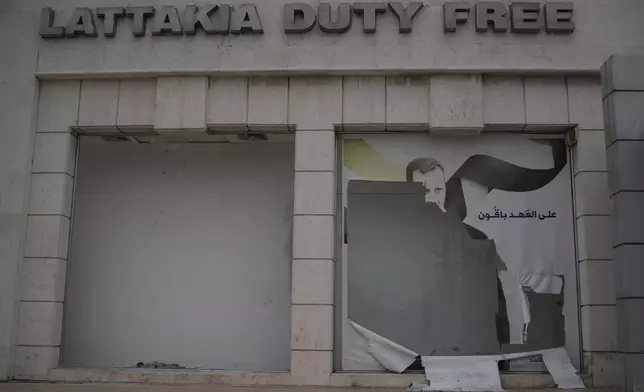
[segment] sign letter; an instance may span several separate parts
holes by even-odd
[[[399,20],[399,32],[404,34],[412,32],[412,20],[421,9],[423,6],[423,2],[412,2],[406,7],[400,2],[389,2],[388,5],[390,9]]]
[[[40,26],[39,33],[42,38],[58,38],[63,37],[64,33],[64,27],[53,27],[55,11],[48,7],[41,9],[41,13]]]
[[[154,15],[154,8],[150,6],[143,6],[139,7],[126,7],[126,16],[131,16],[133,20],[132,25],[133,32],[134,36],[140,37],[145,35],[145,21],[147,17]]]
[[[546,31],[549,33],[562,34],[572,33],[575,29],[575,25],[573,21],[573,12],[574,8],[572,3],[546,3],[544,6]]]
[[[123,16],[125,11],[123,7],[101,7],[96,9],[96,16],[103,18],[104,32],[104,36],[109,37],[114,37],[116,33],[116,22],[117,18]]]
[[[447,2],[443,4],[444,24],[444,32],[455,32],[458,24],[463,24],[467,22],[469,17],[470,9],[470,4],[466,2]]]
[[[354,11],[357,15],[361,15],[363,20],[363,32],[370,34],[375,33],[376,29],[376,24],[377,14],[386,12],[386,7],[385,3],[357,3],[353,5]]]
[[[495,2],[490,1],[488,2],[483,2],[477,3],[475,7],[476,23],[476,32],[487,32],[489,23],[491,23],[493,27],[492,28],[494,32],[506,32],[508,23],[507,20],[507,9],[503,3],[494,1]]]
[[[207,34],[228,34],[230,25],[230,20],[231,6],[227,4],[216,4],[218,5],[200,6],[197,13],[197,6],[193,5],[186,6],[181,21],[183,30],[185,34],[192,35],[196,34],[196,28],[199,24]]]
[[[259,15],[255,6],[247,4],[235,8],[232,12],[230,32],[234,34],[252,33],[255,34],[263,34],[263,27]]]
[[[177,11],[175,6],[163,6],[160,10],[155,16],[154,22],[152,30],[152,35],[162,35],[165,33],[171,33],[175,35],[182,35],[183,33]]]
[[[84,35],[87,37],[96,37],[97,35],[96,28],[91,10],[85,7],[80,8],[76,8],[65,29],[66,36],[72,37],[78,35]]]
[[[316,13],[313,7],[304,3],[288,3],[283,6],[284,29],[285,33],[305,33],[310,31],[314,28],[316,21]]]
[[[338,6],[337,17],[333,21],[331,14],[331,5],[328,3],[320,3],[318,11],[319,26],[321,31],[328,33],[344,33],[350,29],[352,24],[352,6],[348,3],[340,3]]]
[[[514,33],[532,33],[534,34],[539,33],[543,26],[543,19],[540,11],[541,7],[539,3],[535,2],[515,2],[511,4],[511,31]]]

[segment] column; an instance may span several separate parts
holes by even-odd
[[[291,330],[291,373],[294,385],[327,385],[332,371],[334,310],[333,299],[334,276],[335,210],[335,138],[334,125],[341,122],[341,97],[342,89],[341,78],[329,77],[314,78],[292,78],[289,85],[289,123],[297,126],[295,151],[292,283]]]
[[[580,301],[582,322],[582,343],[584,355],[584,372],[591,375],[594,387],[620,387],[623,383],[623,373],[621,357],[617,352],[616,311],[614,276],[614,266],[610,233],[612,210],[609,197],[604,135],[604,126],[601,109],[601,90],[599,77],[568,77],[566,81],[570,122],[579,126],[578,143],[573,151],[575,214],[578,242],[577,253],[578,257]]]
[[[644,286],[642,282],[644,275],[644,178],[642,171],[644,164],[644,132],[641,127],[644,122],[644,57],[623,57],[619,56],[610,58],[602,68],[602,89],[608,165],[609,190],[613,209],[613,229],[612,244],[615,263],[616,311],[617,319],[617,346],[623,357],[624,365],[625,386],[627,391],[641,391],[644,387],[644,308]]]
[[[0,79],[2,83],[0,90],[0,127],[3,136],[0,146],[0,382],[11,379],[12,373],[17,311],[17,296],[18,272],[22,257],[26,219],[26,208],[29,186],[29,165],[33,143],[33,131],[34,101],[37,96],[37,81],[33,73],[37,70],[40,38],[34,31],[34,15],[24,7],[14,7],[5,2],[1,7],[2,29],[0,36],[0,57],[10,59],[0,64]]]
[[[71,222],[72,200],[77,138],[69,132],[69,127],[76,127],[79,109],[80,81],[54,81],[41,83],[38,110],[38,117],[33,156],[24,259],[20,267],[18,296],[19,300],[14,370],[14,379],[45,380],[50,372],[59,363],[62,332],[63,306]]]

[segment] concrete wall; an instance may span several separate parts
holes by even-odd
[[[615,354],[623,361],[624,370],[623,375],[627,391],[638,391],[644,389],[644,333],[644,289],[641,281],[644,274],[644,265],[642,261],[642,248],[644,244],[644,237],[642,233],[642,222],[644,207],[644,183],[640,172],[644,155],[644,135],[640,127],[643,119],[642,109],[644,102],[644,59],[640,57],[623,57],[617,56],[610,59],[602,68],[602,89],[606,131],[605,138],[608,167],[609,191],[612,204],[612,253],[615,263],[613,267],[615,287],[616,341],[615,347],[619,354]]]
[[[196,71],[285,70],[290,71],[317,70],[325,72],[332,70],[422,69],[431,71],[463,69],[476,70],[556,70],[596,72],[610,54],[629,54],[642,52],[644,44],[641,38],[644,30],[639,21],[644,9],[644,4],[637,0],[574,0],[576,27],[574,35],[530,35],[475,33],[473,21],[455,33],[445,35],[443,31],[441,0],[424,0],[425,7],[414,20],[412,34],[398,34],[398,22],[390,11],[378,19],[376,34],[363,34],[361,19],[355,18],[351,31],[342,35],[324,34],[318,29],[304,35],[283,35],[282,7],[286,0],[256,2],[265,32],[263,36],[207,36],[199,34],[194,37],[149,37],[141,38],[133,39],[129,20],[123,20],[114,39],[91,38],[39,41],[38,72],[48,73],[65,72],[90,73],[169,71],[175,72]],[[154,5],[173,4],[181,9],[190,1],[115,1],[108,4],[98,0],[11,1],[6,7],[12,12],[27,11],[34,14],[37,23],[41,6],[49,6],[57,10],[61,25],[65,24],[74,7]],[[36,24],[20,27],[20,32],[33,36],[36,32]],[[230,2],[235,5],[246,3],[241,0]],[[317,6],[314,0],[304,2]],[[97,21],[99,32],[102,25]]]
[[[22,258],[24,243],[24,233],[26,224],[27,194],[29,187],[29,176],[34,134],[32,128],[37,90],[37,82],[34,76],[38,52],[38,38],[33,29],[34,23],[32,12],[15,12],[7,13],[8,4],[4,3],[0,7],[0,57],[12,60],[0,62],[0,119],[0,128],[4,142],[0,144],[0,380],[6,379],[11,372],[13,353],[12,345],[15,340],[15,330],[17,291],[18,261]]]
[[[616,324],[613,258],[610,242],[612,228],[610,222],[612,212],[609,199],[606,157],[604,142],[604,125],[600,113],[601,97],[599,79],[580,78],[569,84],[569,96],[571,115],[579,119],[579,128],[578,143],[573,152],[573,163],[576,219],[577,229],[577,257],[579,261],[579,294],[581,309],[582,344],[584,355],[584,369],[593,376],[594,385],[615,387],[623,385],[623,372],[621,358],[616,352]],[[580,103],[585,102],[585,108]]]

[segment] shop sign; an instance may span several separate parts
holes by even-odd
[[[94,9],[86,7],[75,8],[69,19],[63,24],[55,19],[55,11],[48,7],[42,9],[39,34],[43,38],[57,38],[83,36],[96,37],[100,34],[106,37],[115,37],[118,24],[129,18],[133,35],[138,37],[146,35],[146,24],[151,23],[151,35],[195,35],[200,29],[207,34],[264,34],[264,28],[256,5],[246,4],[234,7],[228,3],[204,6],[189,5],[180,9],[174,6],[99,7]],[[569,2],[549,2],[543,5],[538,2],[516,2],[509,5],[499,1],[486,1],[473,4],[465,2],[447,2],[443,4],[443,25],[445,33],[454,33],[463,25],[473,22],[476,32],[514,33],[535,34],[543,31],[554,34],[570,34],[575,30],[573,4]],[[389,12],[398,20],[399,34],[411,34],[414,19],[423,10],[423,3],[414,1],[407,3],[393,2],[343,3],[333,6],[327,2],[315,6],[304,3],[285,3],[282,10],[282,31],[287,34],[304,34],[316,29],[329,34],[341,34],[351,30],[354,18],[361,20],[362,31],[366,34],[376,33],[378,18]],[[96,19],[102,20],[102,28],[97,29]]]

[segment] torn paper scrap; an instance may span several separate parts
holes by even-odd
[[[344,370],[351,371],[375,371],[382,372],[386,370],[374,357],[370,352],[368,340],[352,326],[349,320],[345,319],[345,326],[343,329],[343,357],[342,362]]]
[[[438,391],[503,391],[502,387],[498,367],[499,356],[480,356],[444,357],[422,356],[422,361],[427,379],[430,382],[427,390]]]
[[[510,328],[510,344],[525,344],[527,341],[527,334],[529,325],[531,321],[531,313],[528,298],[526,291],[532,290],[537,293],[544,294],[561,294],[563,287],[563,280],[562,276],[541,274],[528,272],[518,276],[514,270],[510,269],[506,271],[500,271],[499,275],[506,301],[506,306]]]
[[[548,294],[561,294],[563,287],[563,277],[556,275],[549,275],[533,273],[525,273],[521,278],[521,285],[524,287],[528,287],[537,293]]]
[[[528,352],[497,355],[479,356],[446,357],[442,356],[422,356],[422,363],[425,369],[426,377],[429,382],[427,390],[458,391],[503,391],[498,368],[498,361],[509,360],[541,355],[545,365],[558,388],[571,389],[581,389],[585,388],[565,349],[565,347]]]
[[[425,384],[411,383],[407,389],[406,391],[409,392],[426,392],[431,390],[429,387],[429,385]]]
[[[401,373],[411,365],[415,361],[419,354],[412,351],[381,336],[349,320],[351,325],[360,335],[366,339],[369,352],[376,360],[383,367],[393,372]]]
[[[505,354],[501,356],[503,360],[509,360],[528,357],[537,355],[541,355],[544,363],[558,388],[574,389],[581,389],[585,387],[575,368],[572,364],[568,354],[564,347],[535,351],[521,353]]]
[[[563,348],[554,348],[556,349],[544,350],[542,353],[542,357],[546,367],[551,375],[557,387],[564,389],[577,389],[586,388],[573,365],[565,349]]]
[[[527,329],[531,320],[529,305],[527,297],[525,293],[519,277],[514,271],[509,270],[505,271],[500,271],[499,275],[506,301],[506,306],[510,330],[510,344],[525,344],[527,340]]]

